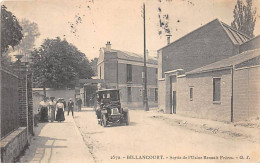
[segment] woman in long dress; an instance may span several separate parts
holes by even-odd
[[[56,107],[56,112],[57,110],[56,117],[56,121],[60,122],[65,120],[64,111],[64,105],[61,100],[60,98],[57,102]]]
[[[43,101],[42,100],[39,104],[39,110],[38,108],[40,115],[40,122],[48,122],[48,109],[49,103],[47,101],[47,97],[45,97],[44,96]]]
[[[51,122],[53,122],[55,119],[55,114],[56,106],[56,102],[54,101],[55,97],[50,97],[51,101],[49,103],[50,117]]]

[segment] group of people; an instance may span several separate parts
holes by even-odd
[[[55,101],[55,97],[50,97],[50,99],[49,101],[47,97],[44,97],[42,101],[39,103],[38,114],[38,120],[41,122],[47,122],[50,120],[51,122],[56,121],[60,122],[65,120],[65,118],[64,113],[67,105],[68,109],[67,107],[68,112],[67,114],[68,116],[71,111],[74,119],[74,103],[71,98],[69,100],[66,106],[66,102],[64,98],[59,98],[56,100]],[[81,111],[82,100],[79,98],[77,101],[78,111]]]

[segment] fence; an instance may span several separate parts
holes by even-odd
[[[19,97],[18,90],[19,79],[17,75],[17,74],[6,67],[2,66],[1,68],[0,66],[1,82],[1,138],[5,137],[6,136],[10,133],[15,130],[19,127],[19,100],[18,95]]]

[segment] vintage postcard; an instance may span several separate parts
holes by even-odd
[[[260,0],[255,0],[1,0],[1,62],[0,69],[1,91],[1,163],[256,163],[260,162]]]

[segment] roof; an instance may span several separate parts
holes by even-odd
[[[220,21],[220,22],[224,29],[227,34],[233,43],[233,44],[238,45],[240,45],[246,42],[252,38],[249,37],[245,34],[239,31],[224,23]]]
[[[117,52],[117,57],[120,59],[133,61],[144,62],[144,60],[143,55],[138,54],[126,51],[111,49],[111,52]],[[157,60],[153,58],[148,56],[147,59],[147,63],[153,64],[157,65]],[[105,53],[106,48],[103,48],[103,49]]]
[[[204,66],[200,68],[198,68],[189,72],[186,72],[186,75],[190,74],[194,74],[198,73],[211,71],[220,69],[224,69],[231,66],[236,65],[251,59],[256,57],[260,56],[260,49],[256,49],[254,50],[246,51],[240,54],[224,59],[208,65]]]
[[[158,50],[160,50],[169,46],[179,41],[184,38],[185,38],[191,34],[192,34],[202,29],[210,24],[215,22],[220,23],[217,25],[220,25],[223,29],[224,31],[230,39],[234,45],[240,45],[251,39],[250,37],[249,37],[245,34],[237,30],[236,30],[230,26],[222,22],[217,19],[214,19],[214,20],[194,30],[180,38],[165,46],[160,49]]]

